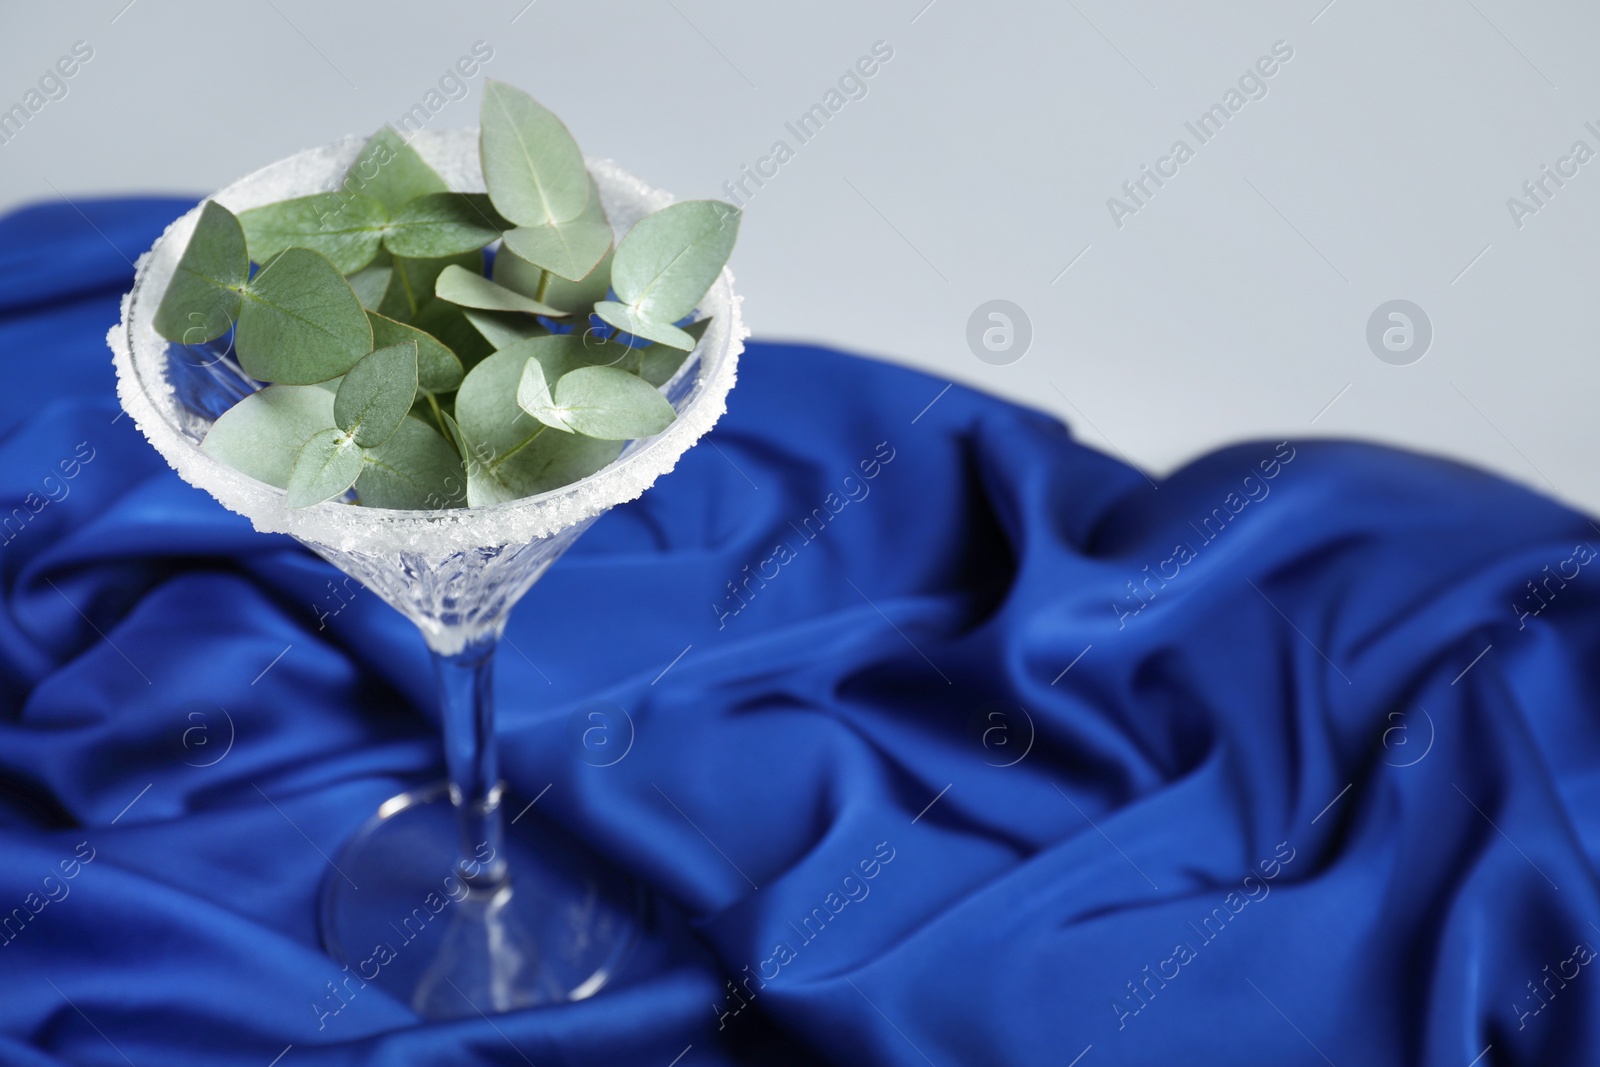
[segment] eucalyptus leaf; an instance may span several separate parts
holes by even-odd
[[[493,282],[536,300],[541,299],[541,291],[549,288],[547,279],[553,277],[535,264],[521,257],[502,245],[494,254],[491,275]]]
[[[594,334],[571,333],[549,337],[516,348],[517,354],[528,356],[518,387],[518,403],[529,414],[552,428],[583,434],[551,395],[559,389],[551,385],[580,369],[612,369],[632,378],[638,365],[639,350]]]
[[[435,430],[416,417],[404,418],[392,436],[377,448],[367,451],[364,465],[355,486],[360,504],[371,507],[422,510],[462,507],[467,503],[467,480],[465,466],[455,447]]]
[[[357,362],[344,377],[336,395],[334,414],[337,426],[351,436],[356,444],[364,448],[375,448],[389,439],[409,412],[417,394],[418,374],[418,344],[411,339],[401,343],[377,349]]]
[[[697,346],[702,340],[713,320],[711,315],[703,319],[681,326],[681,330],[692,338]]]
[[[603,301],[595,305],[594,313],[604,321],[628,334],[653,342],[689,352],[694,347],[695,338],[685,331],[666,322],[655,322],[640,315],[631,306],[613,301]]]
[[[557,407],[539,359],[530,356],[524,365],[517,392],[517,403],[527,413],[546,426],[566,432],[573,432],[573,428]]]
[[[214,201],[207,201],[201,210],[196,225],[154,317],[156,332],[169,340],[187,344],[201,344],[227,333],[240,311],[239,289],[249,276],[249,259],[244,232],[236,216]]]
[[[584,367],[617,366],[626,369],[629,358],[637,352],[618,342],[612,341],[592,333],[571,332],[533,338],[509,347],[502,351],[509,351],[525,360],[530,357],[537,358],[543,367],[546,380],[553,383],[571,371]]]
[[[443,409],[438,406],[437,396],[419,388],[411,407],[408,411],[409,417],[415,418],[443,432],[443,424],[436,418],[436,414],[443,415]]]
[[[614,251],[609,251],[586,277],[578,281],[571,281],[543,270],[506,247],[502,247],[495,256],[492,275],[495,282],[569,314],[588,312],[598,302],[606,299],[610,286],[610,263]]]
[[[536,225],[525,225],[505,231],[505,246],[516,255],[569,281],[581,281],[593,274],[611,248],[614,235],[602,207],[598,188],[590,178],[588,199],[581,213],[573,219]]]
[[[417,328],[369,311],[368,316],[373,332],[373,346],[378,349],[410,341],[416,343],[418,355],[418,385],[429,392],[442,393],[454,391],[459,385],[465,372],[461,362],[452,350],[432,335]]]
[[[413,320],[412,325],[437,339],[455,353],[463,367],[468,370],[495,350],[466,318],[463,309],[447,301],[434,298],[424,304]]]
[[[308,248],[322,253],[344,274],[355,273],[370,264],[379,251],[389,220],[388,211],[376,200],[358,193],[334,192],[301,197],[248,210],[238,216],[246,236],[251,258],[261,264],[290,246]]]
[[[664,345],[650,345],[640,351],[640,364],[638,372],[641,378],[657,388],[665,386],[691,352]],[[708,317],[683,328],[683,332],[689,335],[698,344],[712,320]]]
[[[598,188],[566,126],[526,94],[496,82],[485,86],[479,147],[487,193],[456,193],[393,127],[369,138],[336,190],[258,207],[237,218],[217,204],[205,203],[155,318],[155,327],[172,340],[204,344],[229,332],[243,372],[270,384],[225,412],[209,430],[201,449],[251,476],[286,489],[291,508],[347,498],[365,506],[427,511],[516,500],[578,481],[614,462],[626,440],[653,436],[671,425],[677,414],[660,389],[683,370],[708,321],[680,328],[719,277],[735,239],[741,215],[729,205],[711,201],[679,203],[638,221],[620,242],[614,237]],[[485,277],[486,248],[499,242],[491,277]]]
[[[544,302],[565,312],[586,312],[602,301],[611,290],[611,258],[617,251],[609,247],[593,270],[578,282],[570,282],[559,275],[552,274],[544,287]]]
[[[483,90],[480,149],[482,167],[490,197],[501,214],[519,226],[541,226],[575,219],[584,211],[589,195],[588,176],[581,152],[563,122],[524,92],[496,80],[486,80]]]
[[[511,225],[497,213],[485,194],[445,192],[425,195],[407,203],[393,214],[383,240],[385,246],[393,255],[411,258],[435,258],[452,256],[478,250],[497,239]]]
[[[366,313],[352,289],[334,265],[319,253],[308,249],[291,248],[278,255],[240,290],[243,295],[236,334],[236,348],[241,367],[254,379],[284,384],[307,385],[342,375],[372,349],[372,332]]]
[[[248,476],[281,489],[286,488],[298,453],[307,440],[319,431],[334,427],[334,393],[318,386],[272,385],[247,396],[220,416],[209,430],[200,449]]]
[[[578,366],[608,366],[638,374],[641,354],[649,348],[609,336],[602,325],[591,325],[586,331],[568,333],[569,342],[577,341],[581,350],[577,359],[568,363],[567,369],[574,369]]]
[[[464,316],[489,344],[496,350],[504,348],[523,340],[541,336],[547,336],[551,333],[530,316],[520,313],[494,312],[473,309],[464,309]]]
[[[390,285],[376,311],[397,321],[414,323],[422,308],[434,299],[434,287],[438,276],[447,266],[456,265],[482,275],[484,258],[482,251],[475,250],[454,256],[431,258],[392,257],[392,273]]]
[[[440,273],[435,285],[435,295],[463,307],[494,311],[511,311],[560,317],[564,313],[458,266],[450,266]]]
[[[456,421],[449,413],[441,412],[441,418],[445,428],[448,439],[455,448],[462,459],[466,460],[471,454],[467,443]]]
[[[573,370],[557,381],[554,392],[555,410],[573,431],[588,437],[618,441],[648,437],[660,432],[674,421],[676,414],[672,406],[658,390],[635,375],[614,367],[592,366]]]
[[[386,263],[381,265],[376,263],[346,277],[362,306],[369,311],[375,311],[381,306],[393,279],[394,269],[392,265]]]
[[[690,353],[664,345],[653,345],[641,351],[639,375],[641,379],[658,388],[664,386],[688,357]]]
[[[353,486],[361,473],[364,461],[363,451],[348,434],[336,428],[330,428],[318,432],[305,442],[296,458],[287,486],[287,506],[292,509],[309,506],[341,496]]]
[[[728,258],[737,237],[741,215],[738,209],[719,201],[696,200],[671,205],[635,223],[619,244],[612,265],[612,284],[619,302],[630,306],[638,318],[654,323],[673,323],[690,313],[716,280]]]
[[[582,359],[583,343],[570,335],[556,335],[527,341],[489,356],[469,372],[456,396],[455,417],[472,461],[468,465],[468,502],[472,507],[512,500],[571,483],[607,466],[621,452],[621,443],[552,431],[528,416],[516,403],[517,388],[530,352],[544,349],[547,371],[572,359]]]
[[[393,128],[386,125],[370,138],[346,175],[342,188],[376,199],[392,214],[408,202],[424,195],[449,191],[447,184]]]

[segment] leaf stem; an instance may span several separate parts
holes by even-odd
[[[437,400],[436,394],[430,390],[423,390],[433,413],[438,431],[453,444],[455,443],[452,436],[446,426],[444,421],[442,412]]]

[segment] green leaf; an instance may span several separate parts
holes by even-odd
[[[607,337],[602,327],[592,325],[582,333],[575,332],[567,336],[577,340],[581,349],[581,358],[569,362],[566,369],[574,369],[579,366],[603,366],[614,367],[634,374],[638,374],[641,354],[649,349],[641,345],[627,343]]]
[[[458,455],[464,460],[470,455],[469,448],[456,420],[447,412],[441,412],[441,418],[444,424],[449,440],[457,451]]]
[[[525,363],[517,392],[517,403],[527,413],[546,426],[570,433],[573,429],[555,403],[541,364],[537,358],[530,356]]]
[[[558,376],[574,366],[586,365],[584,344],[576,335],[555,335],[522,342],[492,355],[470,371],[457,394],[455,415],[469,455],[468,501],[472,507],[512,500],[569,484],[605,467],[621,452],[621,443],[552,431],[529,416],[517,405],[516,394],[528,357],[540,358],[547,376]]]
[[[540,225],[526,225],[507,230],[504,235],[505,244],[515,255],[570,281],[583,281],[593,274],[611,248],[614,234],[602,208],[598,187],[590,179],[588,198],[581,214],[571,220],[555,221]]]
[[[454,391],[459,385],[465,372],[461,362],[452,350],[432,335],[414,327],[369,311],[368,318],[373,330],[373,343],[375,350],[409,341],[416,343],[418,354],[418,385],[429,392],[442,393]]]
[[[317,251],[292,247],[276,257],[240,290],[244,298],[239,314],[236,342],[239,361],[246,373],[259,380],[287,384],[308,385],[344,374],[372,348],[372,329],[357,297],[336,267]]]
[[[719,201],[700,200],[677,203],[636,222],[619,244],[612,265],[612,285],[620,302],[629,305],[639,319],[655,323],[672,324],[690,313],[715,281],[729,257],[738,234],[740,210]]]
[[[357,362],[345,376],[337,392],[334,411],[336,424],[364,448],[376,448],[391,437],[409,411],[417,394],[418,376],[418,344],[408,339],[401,343],[377,349]]]
[[[713,320],[712,315],[688,324],[681,327],[682,331],[691,337],[697,347],[702,340]]]
[[[540,290],[549,288],[550,283],[545,280],[553,277],[531,262],[517,255],[503,245],[494,254],[491,277],[496,283],[536,300],[540,299]]]
[[[613,252],[608,250],[598,265],[583,280],[571,281],[543,270],[503,246],[494,258],[493,279],[499,284],[539,300],[539,289],[542,282],[544,292],[542,303],[570,314],[588,313],[596,303],[605,299],[610,288],[610,265]]]
[[[617,252],[609,248],[586,278],[572,283],[559,275],[550,274],[550,283],[544,287],[544,301],[551,307],[559,307],[565,312],[588,312],[611,292],[611,257]]]
[[[513,311],[559,317],[564,313],[458,266],[449,266],[438,276],[434,293],[440,298],[464,307],[493,311]]]
[[[238,217],[247,238],[250,255],[257,263],[264,263],[290,246],[308,248],[322,253],[344,274],[355,273],[370,264],[378,253],[389,219],[388,212],[380,202],[358,193],[333,192],[296,198],[245,211]]]
[[[530,339],[505,349],[526,359],[532,357],[539,359],[548,382],[555,382],[568,373],[579,368],[601,366],[618,366],[626,369],[630,359],[637,351],[617,342],[610,341],[593,333],[573,332]]]
[[[341,496],[354,485],[363,468],[363,451],[348,434],[335,427],[316,432],[302,447],[295,461],[287,486],[287,506],[292,509],[309,506]]]
[[[563,431],[584,433],[588,436],[605,436],[578,429],[553,397],[551,383],[561,380],[580,369],[612,369],[632,377],[638,366],[640,350],[608,340],[596,334],[572,334],[557,336],[517,349],[529,357],[518,386],[518,403],[526,411],[544,424]],[[553,391],[559,394],[559,385]]]
[[[491,312],[467,308],[464,312],[465,317],[490,345],[497,350],[534,337],[548,336],[549,332],[535,320],[521,313]]]
[[[631,373],[614,367],[594,366],[573,370],[557,381],[554,393],[555,410],[571,430],[588,437],[617,441],[648,437],[660,432],[674,421],[676,414],[672,406],[658,390]]]
[[[392,214],[408,202],[424,195],[449,191],[446,183],[391,126],[384,126],[370,138],[347,173],[343,185],[344,190],[360,193],[378,201]]]
[[[695,337],[669,323],[652,321],[641,316],[630,306],[613,301],[603,301],[595,305],[594,313],[607,323],[627,333],[646,340],[684,351],[691,351],[695,344]]]
[[[562,121],[527,94],[501,82],[486,79],[483,91],[480,148],[483,171],[493,204],[508,219],[521,226],[541,226],[576,219],[584,210],[589,197],[588,176],[580,150]]]
[[[365,464],[355,485],[360,504],[371,507],[422,510],[462,507],[467,503],[467,479],[465,466],[455,447],[431,427],[414,417],[405,417],[388,441],[366,453]]]
[[[455,256],[434,258],[422,258],[392,257],[393,272],[391,282],[382,302],[376,309],[379,313],[397,321],[412,322],[423,307],[433,300],[436,280],[445,267],[454,264],[479,274],[483,273],[484,253],[475,250]]]
[[[334,393],[318,386],[273,385],[249,395],[224,413],[209,430],[200,449],[246,475],[281,489],[286,488],[299,451],[308,439],[320,431],[334,426]]]
[[[639,376],[653,386],[660,388],[669,381],[691,352],[659,344],[641,350]],[[708,317],[686,327],[682,330],[698,343],[712,320]]]
[[[447,301],[435,298],[425,303],[411,323],[418,329],[433,336],[455,353],[463,367],[469,370],[494,350],[473,325],[466,319],[463,309]]]
[[[497,239],[511,225],[497,214],[486,195],[450,192],[429,194],[410,201],[394,213],[384,239],[384,246],[396,256],[412,258],[435,258],[452,256],[478,250]]]
[[[206,201],[153,320],[156,331],[169,340],[187,344],[200,344],[225,334],[239,313],[240,297],[237,290],[248,279],[249,261],[244,233],[236,216],[214,201]]]
[[[380,264],[376,262],[346,278],[363,307],[370,311],[377,310],[381,305],[393,279],[394,269],[390,263]],[[381,257],[388,258],[387,252],[380,252]]]

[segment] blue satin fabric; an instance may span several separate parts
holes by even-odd
[[[1594,1063],[1600,1018],[1595,852],[1600,849],[1599,530],[1583,516],[1483,472],[1353,443],[1248,443],[1207,456],[1160,483],[1077,443],[1053,419],[918,374],[814,348],[752,344],[724,422],[645,497],[606,516],[518,607],[497,664],[505,774],[540,813],[577,831],[682,911],[613,990],[574,1006],[428,1025],[370,986],[320,1025],[316,1003],[338,971],[318,948],[313,904],[331,854],[388,795],[441,774],[423,643],[398,615],[287,539],[262,535],[172,474],[119,412],[105,343],[135,258],[187,204],[169,199],[43,206],[0,219],[0,517],[0,694],[0,1019],[0,1064],[389,1064],[812,1064],[1469,1064]],[[603,767],[572,718],[595,700],[626,710],[633,747]]]

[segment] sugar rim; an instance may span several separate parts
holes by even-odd
[[[694,373],[694,380],[674,422],[656,437],[633,443],[609,466],[576,482],[530,497],[491,506],[433,511],[363,508],[332,502],[290,511],[283,491],[249,477],[206,454],[180,427],[174,390],[163,373],[169,343],[152,328],[153,315],[204,201],[172,224],[137,263],[134,287],[121,300],[121,321],[107,333],[116,368],[118,399],[141,432],[185,481],[208,492],[225,507],[248,518],[260,533],[282,533],[339,551],[378,554],[411,553],[439,560],[463,551],[537,541],[642,495],[723,415],[747,335],[731,272],[725,269],[700,306],[714,320],[680,374]],[[335,189],[366,139],[355,135],[275,162],[209,197],[236,211],[287,198]],[[410,142],[455,190],[482,191],[476,129],[422,131]],[[607,159],[587,161],[618,230],[673,201],[671,195],[646,185]]]

